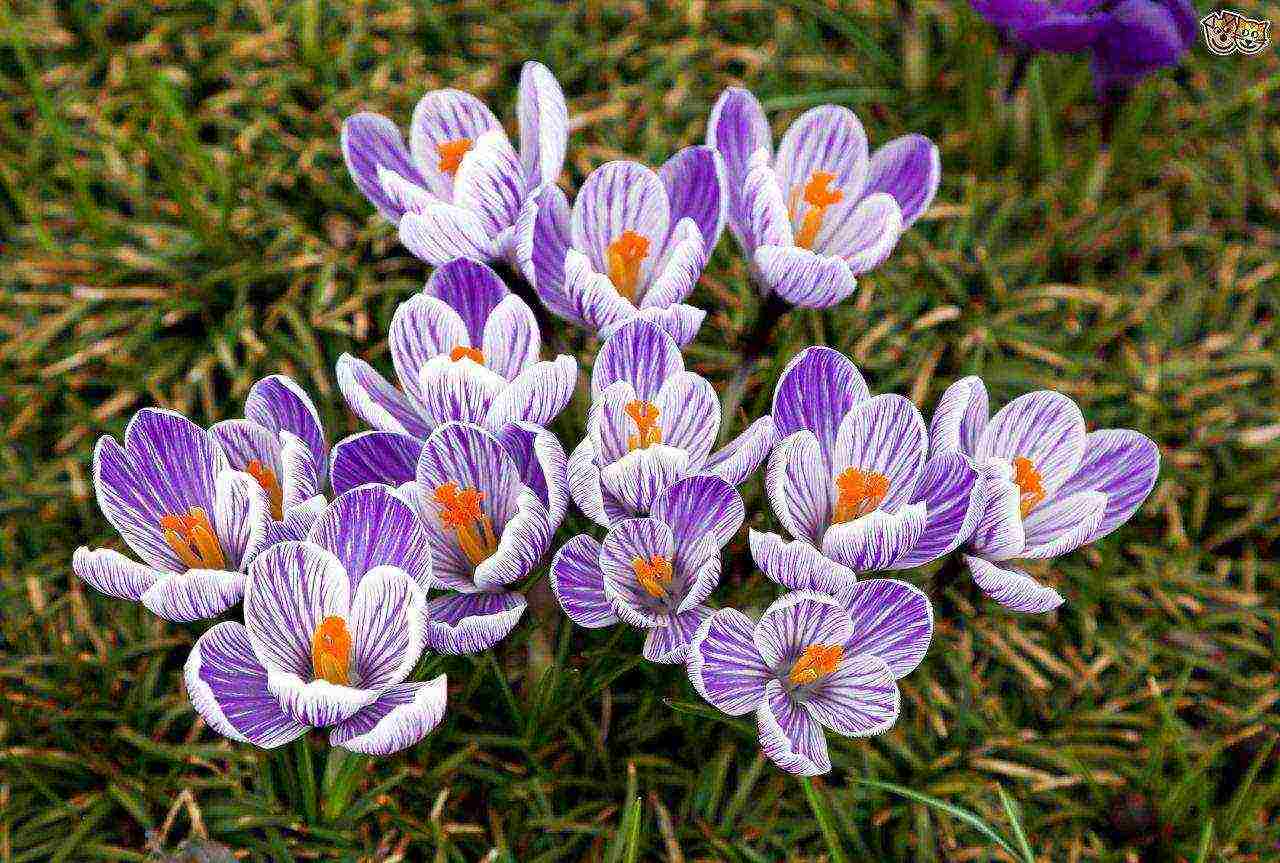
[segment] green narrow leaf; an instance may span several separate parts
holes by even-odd
[[[1195,863],[1207,863],[1212,842],[1214,825],[1212,817],[1205,824],[1202,832],[1198,851],[1195,859]]]
[[[848,859],[844,852],[840,841],[838,828],[829,807],[829,800],[814,786],[811,777],[801,777],[800,783],[810,806],[816,818],[832,863],[847,863]]]
[[[851,782],[889,792],[926,805],[946,813],[977,830],[998,846],[1002,850],[1016,858],[1018,854],[1008,840],[976,814],[968,810],[932,796],[892,783],[862,778],[850,778]]]
[[[1008,794],[1001,784],[997,783],[996,788],[1002,804],[1010,823],[1014,838],[1023,854],[1026,863],[1035,863],[1035,857],[1021,823],[1021,818],[1018,806]]]

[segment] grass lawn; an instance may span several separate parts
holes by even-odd
[[[745,0],[454,2],[138,0],[0,0],[0,862],[164,859],[188,837],[209,839],[189,859],[214,860],[218,844],[253,859],[897,861],[1273,861],[1280,859],[1280,517],[1280,53],[1215,58],[1197,43],[1184,69],[1147,80],[1117,115],[1108,147],[1083,58],[1041,57],[1008,102],[1002,95],[1013,62],[963,0],[919,0],[905,20],[890,0]],[[445,85],[475,92],[511,121],[518,68],[527,57],[547,62],[566,89],[573,127],[563,184],[574,190],[593,166],[623,156],[658,164],[677,148],[703,140],[708,112],[723,86],[743,82],[761,97],[777,131],[811,105],[840,102],[859,113],[873,146],[910,130],[929,134],[942,148],[943,186],[931,211],[846,304],[823,313],[795,310],[777,323],[770,359],[752,380],[733,431],[767,410],[777,374],[800,347],[823,342],[852,355],[876,390],[905,393],[927,410],[955,377],[981,373],[996,404],[1045,385],[1077,398],[1092,426],[1136,427],[1161,444],[1162,477],[1137,517],[1105,540],[1035,571],[1069,599],[1049,616],[1015,616],[980,598],[965,579],[939,585],[935,566],[906,574],[934,598],[940,622],[926,662],[903,682],[903,715],[891,733],[865,741],[830,737],[835,772],[806,788],[759,756],[752,720],[726,720],[702,702],[679,669],[643,663],[636,630],[580,631],[544,602],[491,654],[427,659],[419,675],[449,674],[447,721],[415,749],[379,762],[331,758],[320,736],[273,756],[222,740],[198,721],[181,688],[181,666],[204,625],[177,626],[78,584],[69,561],[79,544],[122,546],[92,498],[91,449],[146,404],[176,408],[204,424],[237,414],[254,379],[285,371],[313,393],[333,441],[359,428],[337,394],[333,363],[346,350],[390,370],[385,333],[394,306],[420,288],[427,273],[350,182],[337,145],[342,117],[366,108],[407,122],[421,93]],[[759,307],[737,247],[726,236],[690,302],[710,310],[688,362],[722,388]],[[744,530],[730,547],[715,603],[759,610],[776,592],[751,566]],[[584,434],[586,377],[554,429],[569,449]],[[598,342],[565,325],[551,339],[589,368]],[[750,525],[771,525],[759,476],[744,486]],[[1280,4],[1243,2],[1240,11],[1280,21]],[[559,540],[588,527],[571,515]]]

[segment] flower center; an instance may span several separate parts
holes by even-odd
[[[828,188],[837,176],[833,173],[826,171],[815,171],[803,188],[802,194],[798,188],[792,194],[792,208],[793,218],[798,205],[795,198],[802,195],[802,201],[808,205],[794,243],[799,247],[807,249],[811,248],[821,227],[826,210],[832,205],[841,201],[845,195],[842,190]]]
[[[656,554],[652,554],[647,561],[643,556],[632,559],[632,566],[639,584],[651,597],[658,598],[666,596],[668,588],[672,581],[673,575],[673,567],[666,557]]]
[[[463,157],[473,146],[472,139],[463,137],[455,140],[437,143],[436,147],[440,157],[438,165],[440,171],[450,175],[455,175],[460,166]]]
[[[276,521],[281,521],[283,517],[283,491],[274,470],[264,465],[258,459],[250,460],[246,470],[267,493],[269,498],[272,518]]]
[[[647,238],[631,230],[626,230],[608,245],[607,252],[608,275],[619,294],[630,302],[635,302],[641,262],[648,256],[650,242]]]
[[[1042,484],[1042,476],[1029,459],[1020,456],[1013,458],[1012,463],[1015,471],[1014,482],[1020,489],[1020,514],[1024,519],[1046,496]]]
[[[659,409],[651,402],[636,400],[625,405],[624,410],[635,423],[637,428],[637,434],[629,436],[628,441],[629,450],[644,449],[651,445],[661,443],[662,439],[662,433],[657,423],[659,416]]]
[[[159,523],[168,544],[183,563],[190,569],[210,569],[227,570],[226,560],[204,509],[192,506],[185,514],[160,516]]]
[[[865,515],[875,510],[883,500],[888,490],[888,478],[882,474],[869,471],[865,472],[851,467],[843,471],[834,478],[838,495],[832,522],[836,524],[844,523]]]
[[[344,619],[339,616],[328,616],[321,621],[313,636],[312,643],[312,656],[315,679],[322,679],[337,685],[348,685],[352,641]]]
[[[453,362],[457,362],[463,359],[469,359],[480,365],[484,365],[484,355],[481,350],[473,347],[457,346],[451,350],[450,357]]]
[[[473,566],[477,566],[496,552],[498,544],[490,517],[479,507],[484,494],[471,487],[464,487],[460,490],[457,483],[447,482],[434,489],[435,500],[441,507],[440,519],[445,528],[454,531],[460,548]]]
[[[795,686],[810,684],[835,671],[843,657],[843,647],[837,644],[833,645],[814,644],[806,647],[794,663],[788,675],[788,680]]]

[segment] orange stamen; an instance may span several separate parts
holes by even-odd
[[[644,449],[651,445],[661,443],[662,439],[662,432],[658,425],[659,409],[650,402],[635,400],[625,405],[624,410],[637,426],[637,434],[629,437],[628,442],[629,450]]]
[[[475,488],[465,487],[460,490],[456,483],[446,482],[435,489],[434,498],[441,508],[440,517],[442,524],[448,529],[454,530],[461,549],[473,566],[477,566],[496,552],[498,543],[493,528],[491,518],[482,510],[480,503],[484,495]]]
[[[635,302],[641,262],[648,256],[650,244],[649,239],[631,230],[626,230],[608,245],[606,257],[609,277],[618,293],[630,302]]]
[[[273,519],[280,522],[283,518],[283,491],[274,470],[264,465],[258,460],[254,459],[249,462],[246,470],[268,494]]]
[[[862,471],[851,467],[843,471],[834,478],[838,496],[833,517],[833,523],[844,523],[865,515],[875,510],[883,500],[888,490],[888,478],[882,474]]]
[[[457,362],[465,358],[471,360],[480,365],[484,365],[484,355],[481,350],[473,347],[458,346],[453,348],[450,354],[451,361]]]
[[[1044,500],[1046,494],[1042,485],[1042,476],[1029,459],[1019,456],[1011,460],[1015,470],[1014,483],[1020,488],[1020,514],[1025,519],[1032,509]]]
[[[440,159],[438,165],[440,171],[453,176],[459,168],[463,157],[472,147],[474,142],[469,138],[460,138],[452,141],[439,142],[436,146]]]
[[[807,249],[811,248],[821,227],[826,210],[832,205],[842,200],[844,196],[843,190],[829,188],[830,183],[836,179],[836,174],[826,171],[815,171],[803,188],[802,199],[809,207],[805,213],[799,230],[796,235],[795,243],[798,247]],[[793,203],[793,217],[795,208]]]
[[[339,616],[328,616],[321,621],[313,636],[312,643],[312,656],[315,679],[322,679],[337,685],[348,685],[352,643],[350,634],[343,618]]]
[[[817,644],[806,647],[789,672],[788,679],[793,685],[811,684],[835,671],[843,657],[843,647],[839,645],[828,645]]]
[[[227,569],[227,563],[205,510],[200,507],[190,507],[186,514],[160,516],[159,524],[170,547],[188,569]]]
[[[673,566],[663,555],[654,554],[647,560],[643,557],[637,557],[632,560],[632,566],[638,582],[647,593],[656,598],[661,598],[667,595],[667,588],[673,579]]]

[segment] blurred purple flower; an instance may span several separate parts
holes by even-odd
[[[745,514],[742,499],[732,485],[717,476],[699,475],[677,481],[654,501],[651,517],[618,521],[601,543],[586,535],[575,536],[558,551],[550,569],[550,585],[566,614],[581,627],[598,628],[624,622],[647,631],[643,655],[650,661],[675,664],[686,660],[690,638],[713,611],[703,604],[720,581],[721,550],[741,526]]]
[[[378,431],[357,434],[335,445],[331,473],[336,493],[368,481],[397,485],[414,477],[422,443],[441,424],[454,420],[478,424],[495,433],[511,422],[549,425],[570,401],[577,376],[577,361],[565,354],[552,361],[539,361],[541,337],[532,311],[486,264],[461,258],[435,269],[422,292],[399,305],[390,324],[389,348],[401,389],[396,389],[366,362],[344,353],[337,365],[338,384],[352,411]]]
[[[892,252],[901,234],[927,210],[939,186],[941,167],[937,147],[922,135],[908,135],[889,142],[870,155],[864,128],[851,110],[837,105],[823,105],[807,111],[788,127],[775,157],[770,128],[758,100],[744,88],[729,88],[719,97],[708,124],[707,143],[723,157],[728,184],[728,224],[747,259],[753,279],[765,297],[773,293],[792,305],[815,308],[834,306],[855,291],[856,277],[879,266]]]
[[[933,614],[926,596],[898,580],[876,579],[856,584],[836,598],[812,591],[797,591],[783,595],[765,610],[757,624],[736,609],[719,609],[693,635],[686,670],[696,691],[713,706],[734,717],[755,711],[762,750],[780,768],[798,775],[818,775],[832,770],[823,728],[854,738],[886,732],[898,718],[901,697],[896,681],[911,672],[925,656],[932,635]]]
[[[676,340],[658,325],[635,318],[615,331],[603,345],[592,370],[592,404],[588,421],[588,435],[569,457],[569,482],[572,496],[582,512],[606,528],[620,520],[647,514],[658,496],[679,479],[694,474],[713,474],[736,487],[755,471],[777,440],[771,417],[762,417],[717,452],[711,453],[721,422],[721,406],[711,383],[686,369]]]
[[[429,682],[404,683],[416,665],[424,647],[426,590],[432,582],[428,541],[412,509],[385,487],[369,486],[340,495],[316,521],[305,542],[289,541],[272,546],[253,560],[245,592],[244,625],[224,621],[200,636],[186,664],[185,679],[192,703],[213,730],[232,739],[272,749],[299,737],[312,727],[330,727],[330,743],[362,754],[387,755],[417,743],[442,720],[448,691],[444,675]]]
[[[1068,396],[1045,390],[1023,394],[989,418],[988,394],[981,379],[968,376],[949,387],[940,399],[930,427],[931,455],[936,458],[960,453],[971,459],[980,476],[978,519],[964,552],[971,573],[984,593],[1011,610],[1042,613],[1063,604],[1063,598],[1022,571],[1004,566],[1005,560],[1059,557],[1111,533],[1133,515],[1153,488],[1159,471],[1159,450],[1155,443],[1135,430],[1107,429],[1087,433],[1081,410]]]
[[[350,174],[364,195],[398,228],[401,241],[416,257],[436,266],[458,257],[506,261],[516,267],[517,224],[539,186],[554,184],[562,168],[567,142],[567,108],[562,90],[552,73],[542,64],[527,61],[522,69],[517,104],[520,152],[516,152],[498,120],[486,105],[468,93],[450,89],[430,91],[418,102],[412,118],[407,149],[396,123],[383,116],[365,111],[345,119],[340,142]]]
[[[950,452],[928,459],[928,437],[922,416],[909,400],[891,393],[872,397],[857,367],[841,353],[825,347],[809,347],[794,358],[785,369],[775,390],[772,417],[780,440],[771,455],[766,476],[767,493],[776,518],[796,541],[788,543],[776,534],[751,534],[752,549],[763,572],[787,588],[833,591],[853,581],[855,573],[913,568],[937,559],[957,548],[971,533],[977,518],[977,475],[964,456]],[[792,579],[789,561],[807,551],[819,551],[839,566],[821,571],[832,580],[822,585]]]
[[[622,322],[638,317],[658,323],[682,346],[693,339],[707,313],[685,304],[723,231],[727,196],[723,163],[712,148],[698,145],[679,151],[656,172],[633,161],[613,161],[599,167],[588,176],[570,210],[564,193],[552,184],[538,192],[528,231],[521,236],[520,257],[522,271],[552,312],[578,325],[605,334]]]
[[[971,0],[972,7],[987,20],[1017,42],[1031,49],[1061,53],[1091,52],[1095,88],[1100,97],[1106,97],[1116,90],[1127,88],[1141,78],[1159,69],[1176,65],[1195,42],[1197,31],[1197,14],[1191,0],[1067,0],[1053,4],[1045,0]]]

